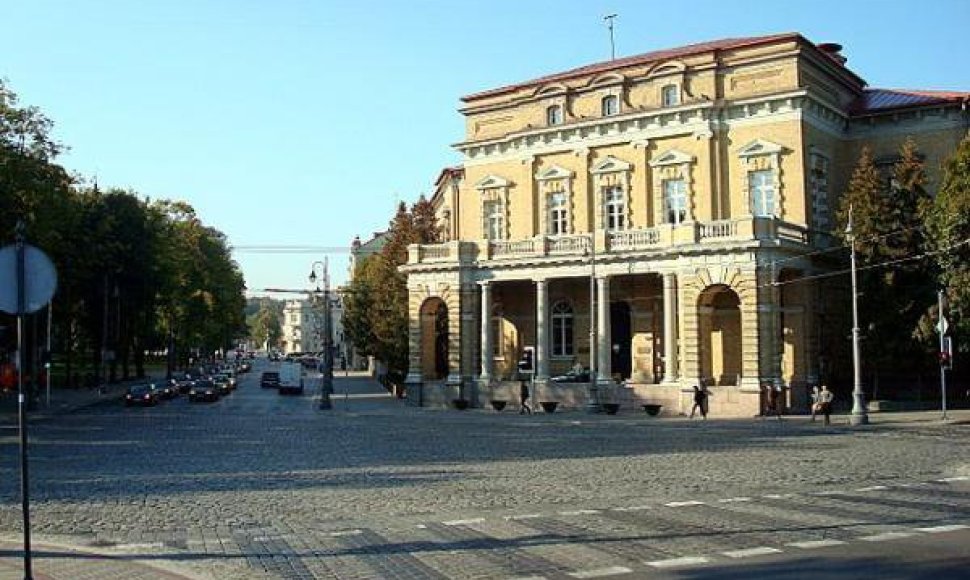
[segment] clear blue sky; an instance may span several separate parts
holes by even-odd
[[[849,66],[875,87],[970,90],[966,42],[970,27],[970,0],[769,2],[592,0],[409,0],[405,1],[251,0],[2,0],[0,10],[3,45],[0,73],[26,104],[38,106],[56,122],[55,136],[72,149],[59,160],[69,169],[109,187],[131,188],[144,195],[188,200],[204,220],[226,233],[234,246],[308,246],[330,248],[335,283],[346,279],[346,249],[356,234],[364,238],[386,226],[399,199],[411,202],[430,189],[441,168],[461,161],[450,145],[463,139],[463,121],[457,110],[460,96],[608,59],[609,39],[602,16],[614,13],[618,57],[721,38],[798,31],[814,42],[842,42]],[[305,288],[311,263],[325,255],[235,253],[251,288]]]

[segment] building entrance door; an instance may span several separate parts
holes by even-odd
[[[631,376],[632,360],[632,329],[631,310],[629,304],[623,301],[610,303],[610,312],[611,339],[610,343],[611,351],[611,367],[613,375],[618,375],[623,379],[627,379]]]

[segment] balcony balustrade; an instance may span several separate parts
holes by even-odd
[[[806,245],[810,243],[809,231],[803,226],[783,221],[778,217],[747,217],[706,222],[688,222],[681,224],[664,224],[650,228],[610,232],[599,232],[596,243],[597,252],[612,253],[662,250],[687,245],[722,244],[729,242],[771,241],[781,243]],[[592,238],[588,233],[557,236],[542,235],[531,238],[512,240],[453,241],[441,244],[413,245],[409,248],[409,264],[468,263],[484,260],[502,261],[529,258],[584,256],[589,253]]]

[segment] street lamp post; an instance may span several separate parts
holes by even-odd
[[[599,399],[597,385],[598,366],[597,361],[598,354],[597,343],[598,338],[597,329],[596,306],[596,256],[595,247],[596,239],[595,232],[590,233],[590,263],[591,267],[589,281],[589,289],[590,303],[589,307],[590,343],[589,351],[590,357],[589,389],[586,405],[586,411],[590,413],[596,413],[600,411]]]
[[[856,267],[856,256],[853,231],[852,230],[852,209],[850,205],[848,222],[846,233],[851,245],[851,251],[850,255],[851,265],[852,309],[853,318],[852,339],[854,384],[853,393],[853,405],[850,418],[850,424],[855,426],[868,424],[868,417],[861,384],[861,369],[859,339],[858,302]]]
[[[320,409],[332,409],[331,397],[333,390],[333,361],[331,307],[330,300],[330,285],[327,262],[316,261],[312,264],[309,279],[311,283],[316,283],[317,279],[316,270],[317,265],[322,267],[324,306],[323,350],[324,354],[321,386]],[[321,286],[317,283],[315,296],[319,296]]]

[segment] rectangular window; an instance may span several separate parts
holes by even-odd
[[[626,206],[624,193],[622,187],[618,186],[608,186],[603,188],[603,194],[606,223],[606,229],[610,231],[618,231],[626,228]]]
[[[491,201],[485,202],[483,208],[485,215],[485,237],[489,240],[498,240],[503,238],[503,223],[502,206],[499,201]]]
[[[671,107],[679,104],[679,88],[675,85],[667,85],[662,88],[662,107]]]
[[[684,179],[672,179],[663,181],[664,204],[666,209],[667,223],[676,224],[680,224],[686,220],[686,206],[687,202],[686,191],[686,185]]]
[[[813,153],[811,159],[810,190],[812,194],[812,203],[814,218],[813,229],[826,232],[830,229],[828,194],[828,177],[829,163],[827,158]]]
[[[567,233],[568,221],[566,193],[556,193],[551,195],[549,201],[550,208],[549,235],[562,235]]]
[[[761,217],[772,217],[776,215],[776,205],[774,179],[772,170],[761,170],[748,173],[749,183],[749,192],[752,202],[752,212],[754,216]]]

